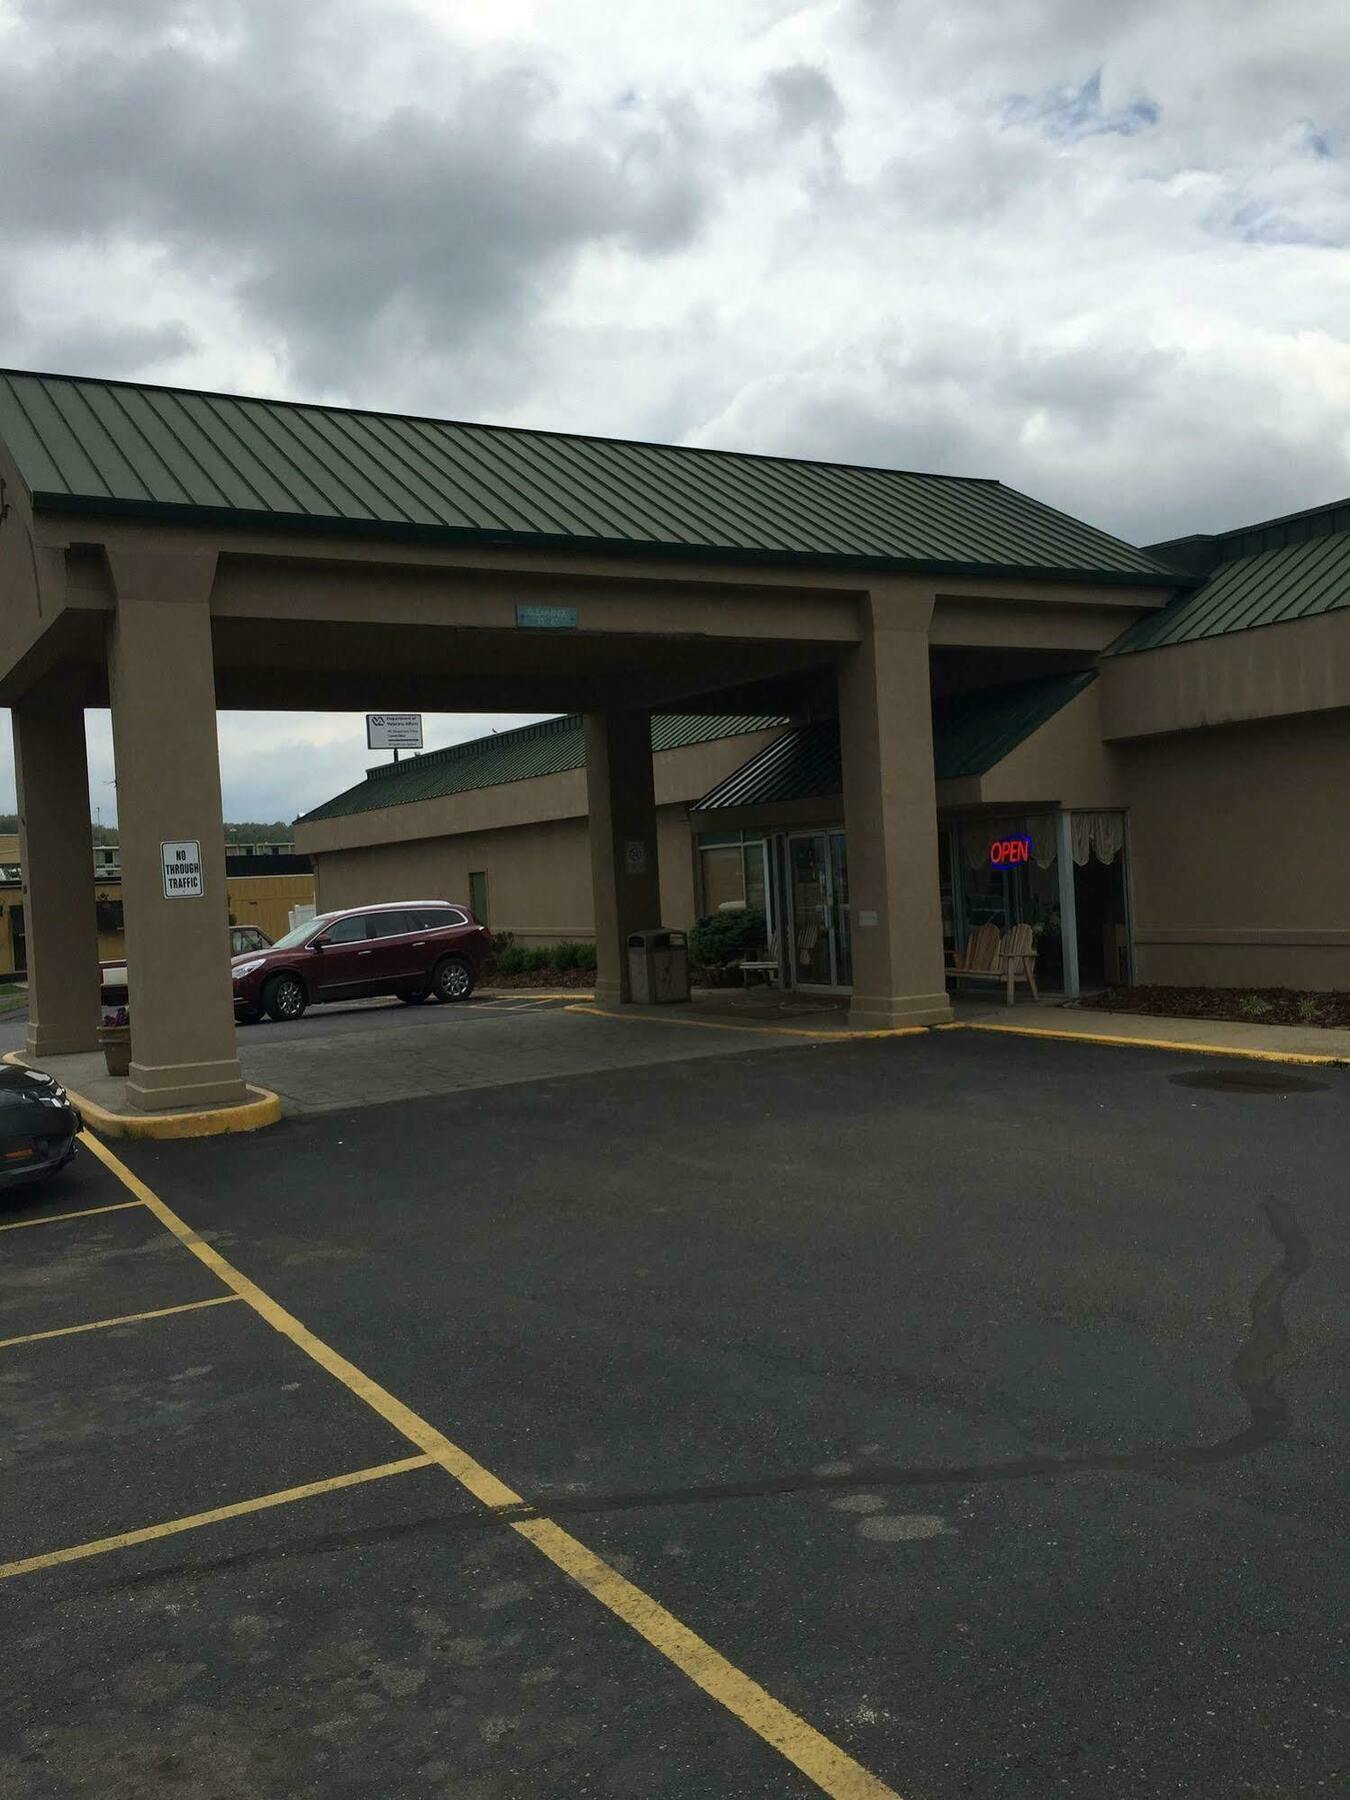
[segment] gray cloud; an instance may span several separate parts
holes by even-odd
[[[379,33],[400,30],[398,15],[357,5],[316,8],[286,0],[234,0],[207,29],[202,8],[164,0],[140,7],[143,29],[104,39],[107,11],[66,1],[25,9],[30,26],[61,19],[71,35],[46,41],[33,33],[31,53],[0,68],[0,222],[11,241],[33,245],[139,242],[229,294],[262,331],[279,336],[297,380],[326,389],[348,385],[353,361],[390,345],[431,353],[522,320],[583,247],[609,242],[638,257],[662,257],[691,241],[713,203],[696,112],[675,100],[592,113],[584,126],[564,116],[553,85],[535,65],[484,68],[471,56],[448,58],[433,102],[387,90],[359,105],[345,89]]]
[[[28,333],[29,354],[35,367],[44,370],[88,371],[110,378],[147,377],[163,364],[172,363],[197,347],[196,341],[181,320],[142,326],[131,323],[117,323],[86,316],[52,330],[34,329]]]
[[[813,130],[829,136],[844,122],[844,108],[834,84],[823,70],[808,63],[772,70],[763,82],[764,92],[771,105],[778,128],[786,136],[797,136]]]

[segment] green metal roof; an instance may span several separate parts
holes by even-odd
[[[1188,642],[1324,614],[1350,606],[1350,535],[1349,531],[1317,536],[1222,563],[1201,586],[1133,625],[1106,652],[1114,655]]]
[[[838,724],[833,719],[794,728],[767,746],[689,807],[692,813],[832,796],[843,792]]]
[[[364,781],[302,816],[304,823],[341,817],[440,798],[472,790],[579,769],[586,762],[582,718],[570,714],[370,768]],[[732,715],[657,715],[652,720],[652,749],[656,752],[752,733],[785,724],[781,718]]]
[[[1009,686],[950,697],[935,707],[934,728],[935,771],[938,780],[981,776],[994,767],[1096,679],[1096,669],[1023,681]]]
[[[119,382],[0,370],[0,430],[37,508],[453,540],[962,573],[997,572],[1170,586],[1175,576],[1148,554],[996,482],[465,423]]]
[[[962,696],[938,706],[934,722],[934,765],[938,781],[978,776],[988,772],[1096,679],[1095,669],[1023,682]],[[842,771],[837,720],[826,720],[795,728],[760,751],[691,806],[691,813],[828,797],[842,792]]]

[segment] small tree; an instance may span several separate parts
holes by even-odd
[[[697,968],[718,968],[732,964],[750,952],[765,945],[767,938],[767,922],[763,910],[746,908],[740,910],[711,914],[697,921],[689,934],[690,961]]]

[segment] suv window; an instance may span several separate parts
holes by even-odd
[[[382,938],[411,933],[421,928],[418,922],[418,915],[410,911],[399,910],[378,913],[373,916],[371,922],[373,935],[377,938]]]
[[[368,920],[366,915],[356,915],[337,920],[326,932],[322,934],[324,941],[335,945],[365,940],[368,935]]]
[[[425,930],[435,930],[462,926],[468,923],[467,918],[461,910],[448,906],[421,909],[417,915],[420,922],[419,928]]]

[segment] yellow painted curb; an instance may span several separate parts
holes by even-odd
[[[930,1028],[920,1025],[857,1031],[809,1028],[804,1026],[775,1026],[732,1022],[614,1011],[599,1006],[575,1004],[563,1009],[569,1013],[634,1022],[645,1022],[758,1034],[803,1036],[818,1041],[835,1041],[842,1042],[923,1034]]]
[[[195,1138],[256,1131],[280,1121],[282,1114],[280,1097],[269,1089],[247,1086],[250,1099],[236,1105],[185,1112],[130,1114],[114,1113],[66,1086],[66,1093],[86,1126],[104,1136],[159,1140]],[[30,1067],[20,1052],[9,1052],[2,1058],[8,1065]]]
[[[1331,1067],[1345,1066],[1349,1059],[1332,1055],[1290,1051],[1269,1050],[1174,1040],[1060,1030],[1049,1028],[963,1021],[952,1028],[1127,1048],[1149,1048],[1187,1054],[1220,1056],[1277,1063]]]

